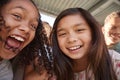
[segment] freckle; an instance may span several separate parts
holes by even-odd
[[[4,28],[9,32],[10,30],[10,26],[6,26],[6,24]]]

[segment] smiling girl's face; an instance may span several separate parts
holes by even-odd
[[[110,21],[108,21],[104,24],[103,31],[106,41],[106,42],[108,46],[116,44],[119,42],[120,42],[120,17],[114,17],[110,19],[108,20]]]
[[[91,43],[92,38],[91,37],[91,32],[90,28],[87,23],[84,19],[83,17],[78,14],[73,14],[75,15],[69,15],[65,17],[63,17],[60,21],[57,26],[57,37],[59,46],[61,50],[64,54],[72,59],[81,59],[88,56],[86,56],[86,55],[89,47]]]

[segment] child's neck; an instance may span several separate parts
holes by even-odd
[[[80,72],[86,70],[88,66],[88,61],[89,60],[85,59],[80,60],[82,59],[78,60],[74,60],[74,64],[73,69],[74,72]]]

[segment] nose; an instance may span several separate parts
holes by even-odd
[[[77,42],[78,38],[77,39],[77,35],[69,35],[67,41],[69,42],[67,43],[72,43]]]
[[[28,24],[21,24],[19,28],[19,30],[25,33],[29,33],[30,29]]]

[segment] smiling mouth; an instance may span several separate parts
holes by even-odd
[[[22,44],[24,41],[24,39],[20,37],[16,36],[12,36],[14,35],[7,37],[5,44],[5,46],[4,47],[8,50],[13,52],[16,53],[20,52],[20,48]]]
[[[72,51],[80,49],[82,46],[78,45],[80,46],[76,46],[68,48],[68,50]]]

